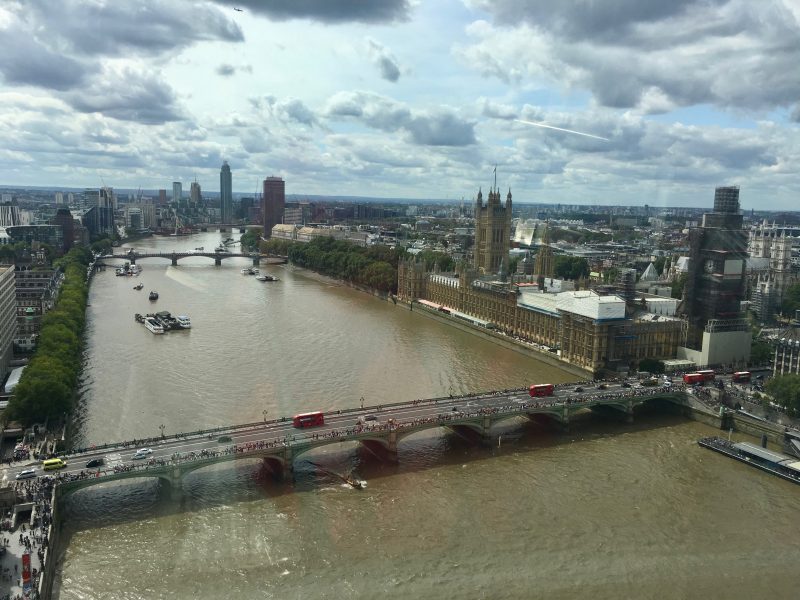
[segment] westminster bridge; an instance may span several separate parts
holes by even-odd
[[[291,476],[298,457],[316,448],[346,442],[358,443],[370,449],[381,459],[398,461],[398,446],[404,437],[423,431],[442,427],[477,443],[491,444],[493,425],[516,416],[546,421],[564,429],[568,428],[571,416],[580,411],[590,410],[618,414],[625,421],[632,422],[636,407],[656,399],[683,406],[687,405],[686,393],[682,385],[669,388],[623,387],[619,384],[603,384],[597,387],[574,383],[557,385],[553,396],[534,398],[529,396],[527,388],[482,393],[457,397],[447,397],[341,410],[325,414],[323,426],[295,428],[290,417],[165,436],[107,444],[77,450],[63,457],[68,466],[57,473],[60,496],[98,484],[117,480],[147,477],[160,479],[168,484],[174,497],[181,497],[183,476],[213,464],[243,459],[259,459],[278,478]],[[135,451],[143,446],[153,450],[143,459],[134,459]],[[10,478],[26,466],[21,466],[7,470]],[[102,466],[89,468],[86,463],[102,459]]]
[[[268,254],[250,253],[212,252],[195,251],[181,252],[141,252],[131,251],[121,254],[112,254],[99,257],[100,260],[118,259],[127,261],[131,264],[136,264],[137,260],[152,258],[160,258],[170,260],[173,266],[177,266],[179,260],[186,258],[199,257],[206,257],[214,260],[214,264],[220,266],[223,259],[234,258],[246,258],[251,259],[254,266],[259,266],[262,261],[268,264],[283,264],[287,263],[288,258],[284,256]]]

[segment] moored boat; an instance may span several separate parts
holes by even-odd
[[[144,284],[140,283],[133,287],[134,290],[141,290],[143,287],[143,285]]]
[[[151,291],[149,294],[149,300],[153,301],[157,300],[159,296],[157,292],[155,291]]]
[[[151,333],[156,334],[164,334],[164,329],[160,323],[153,317],[146,317],[144,320],[144,325]]]

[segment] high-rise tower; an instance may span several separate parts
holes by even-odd
[[[262,209],[262,216],[264,228],[263,237],[267,238],[271,237],[272,228],[283,221],[283,216],[285,205],[285,182],[281,177],[269,176],[263,182]]]
[[[492,274],[499,273],[502,268],[508,268],[512,203],[512,196],[510,190],[507,195],[505,206],[501,205],[499,188],[490,188],[487,204],[483,205],[482,191],[479,190],[475,206],[475,228],[474,265],[475,269],[484,274]]]
[[[229,224],[233,222],[232,182],[232,176],[230,167],[227,161],[224,161],[220,173],[220,222],[223,224]]]

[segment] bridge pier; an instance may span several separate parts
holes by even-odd
[[[131,265],[135,265],[136,263],[136,256],[135,254],[131,254],[130,256],[129,254],[129,261]]]
[[[177,266],[178,262],[178,258],[176,254],[173,253],[171,256],[172,266]]]
[[[258,255],[254,255],[252,260],[253,266],[259,266],[260,264],[260,256]]]
[[[214,260],[215,265],[217,266],[221,266],[221,258],[219,257],[215,257]]]
[[[175,502],[180,501],[183,497],[181,470],[176,466],[172,468],[169,474],[170,496],[171,500]]]

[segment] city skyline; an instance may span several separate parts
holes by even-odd
[[[741,208],[794,209],[800,177],[793,166],[800,157],[800,80],[790,76],[799,57],[800,9],[779,0],[756,5],[740,0],[678,3],[632,2],[579,8],[574,4],[471,0],[427,4],[393,0],[363,5],[334,0],[282,6],[268,2],[143,2],[135,6],[73,1],[54,6],[41,2],[11,2],[0,8],[0,29],[8,42],[0,62],[0,129],[5,141],[0,157],[0,179],[10,186],[102,187],[162,189],[179,180],[187,189],[195,177],[212,193],[224,159],[232,164],[235,194],[252,194],[271,173],[291,183],[291,193],[387,198],[473,198],[478,187],[488,188],[495,164],[516,202],[703,207],[708,204],[708,190],[718,185],[741,185]]]

